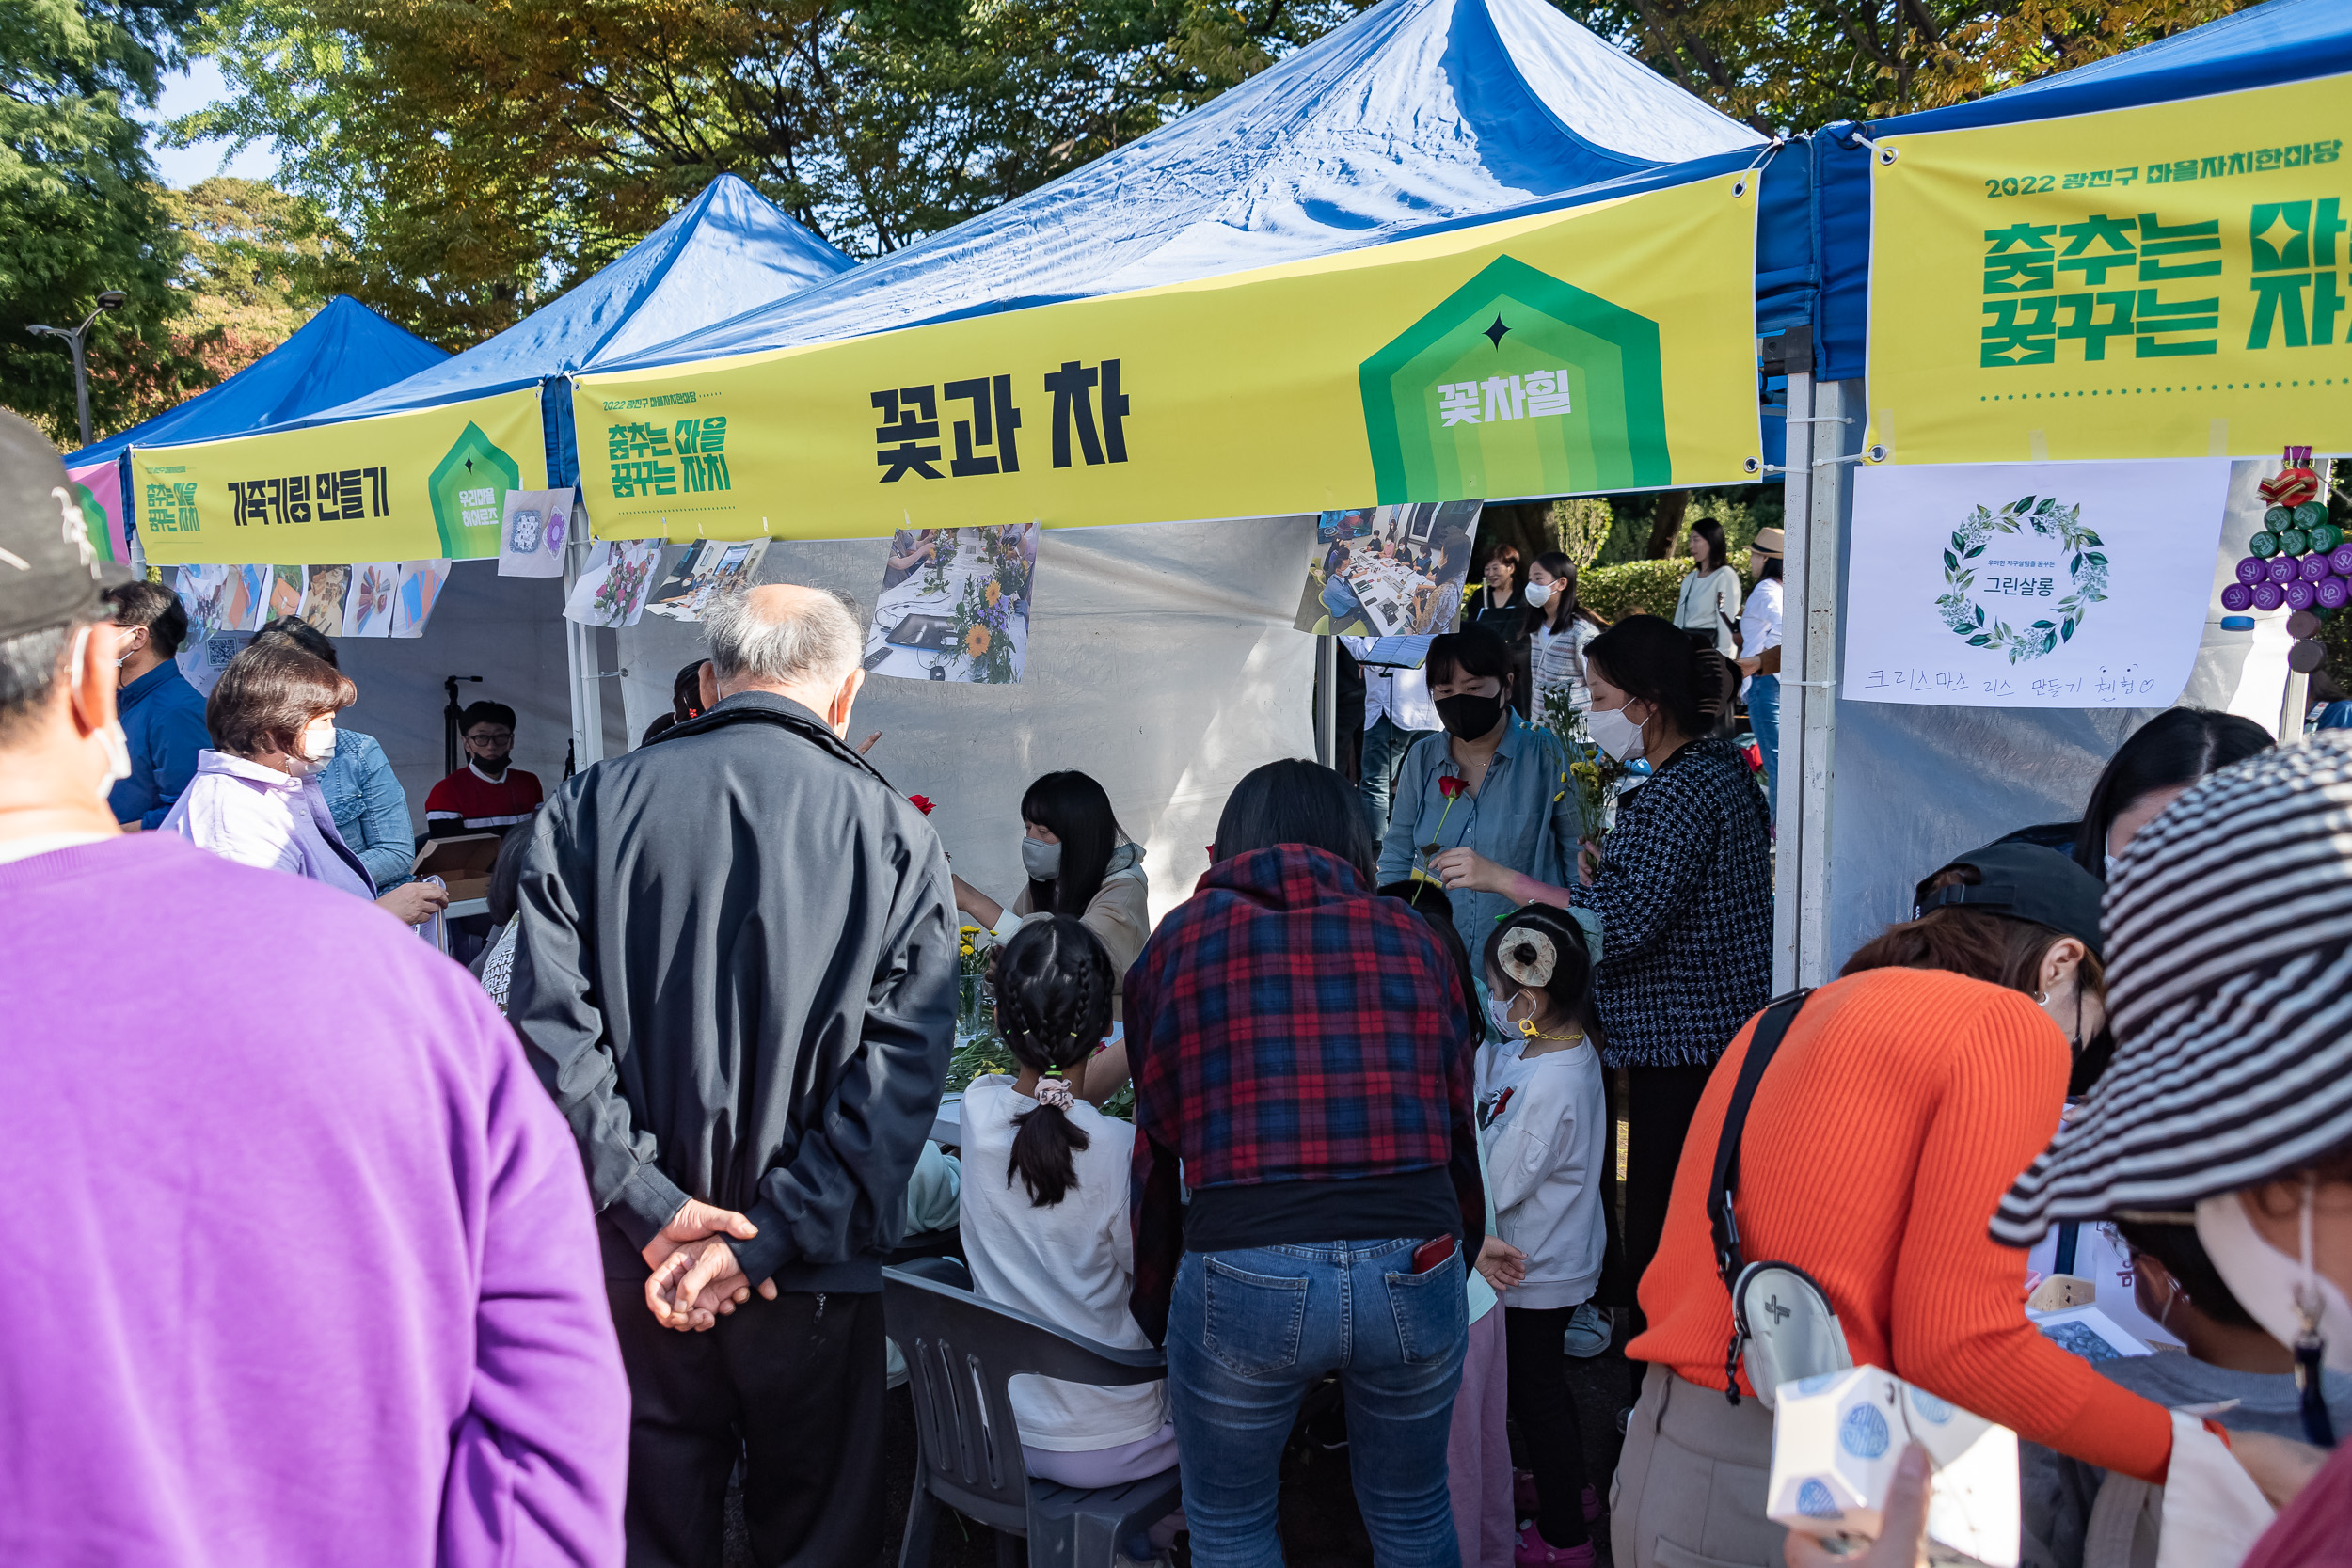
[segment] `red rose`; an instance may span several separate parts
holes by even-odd
[[[914,794],[907,797],[910,802],[927,816],[934,811],[934,802],[922,794]]]
[[[1438,779],[1438,787],[1442,797],[1451,801],[1461,795],[1467,790],[1467,783],[1465,779],[1454,776],[1445,776]]]

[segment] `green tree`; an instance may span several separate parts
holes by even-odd
[[[27,336],[27,325],[78,325],[102,290],[121,289],[130,298],[124,309],[102,318],[89,336],[93,429],[99,435],[131,422],[133,378],[181,395],[209,383],[207,368],[172,332],[187,307],[171,286],[183,254],[130,106],[154,104],[160,70],[176,62],[174,32],[191,22],[198,0],[11,0],[0,8],[0,384],[10,405],[41,424],[62,444],[75,444],[75,399],[70,355],[62,342]]]
[[[1841,119],[1868,119],[1961,103],[2135,48],[2234,11],[2243,0],[2106,0],[2098,5],[2050,0],[1553,0],[1562,9],[1720,109],[1766,132],[1809,132]]]
[[[349,251],[328,259],[321,277],[450,347],[461,347],[503,327],[617,254],[719,173],[736,173],[845,250],[878,255],[994,206],[1147,133],[1356,13],[1356,0],[228,0],[196,43],[220,58],[232,99],[175,127],[183,136],[223,135],[277,149],[289,188],[312,198],[354,237]]]

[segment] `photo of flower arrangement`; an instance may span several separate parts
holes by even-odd
[[[1034,521],[1025,525],[934,531],[904,530],[894,539],[866,642],[866,667],[870,673],[905,678],[984,684],[1011,684],[1020,682],[1027,647],[1030,598],[1041,527]]]

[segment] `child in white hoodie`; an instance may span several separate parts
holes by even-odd
[[[1588,1483],[1576,1404],[1565,1375],[1563,1340],[1574,1309],[1592,1296],[1601,1267],[1605,1237],[1601,1188],[1607,1136],[1602,1069],[1589,1038],[1592,959],[1583,929],[1566,911],[1536,904],[1513,912],[1489,937],[1485,957],[1490,1014],[1503,1040],[1481,1047],[1476,1099],[1489,1189],[1501,1236],[1524,1260],[1491,1274],[1503,1304],[1509,1406],[1526,1445],[1538,1494],[1539,1513],[1514,1547],[1518,1568],[1588,1568],[1596,1561],[1589,1526],[1599,1512],[1597,1495]]]

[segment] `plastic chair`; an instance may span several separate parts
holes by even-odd
[[[909,1364],[918,1441],[918,1472],[903,1540],[899,1568],[925,1568],[943,1505],[997,1531],[999,1564],[1014,1562],[1013,1536],[1026,1538],[1031,1568],[1109,1568],[1119,1545],[1170,1513],[1180,1502],[1179,1469],[1110,1488],[1087,1490],[1030,1478],[1025,1469],[1017,1423],[1007,1392],[1010,1378],[1026,1373],[1114,1387],[1165,1378],[1165,1356],[1160,1351],[1114,1349],[970,1292],[963,1266],[951,1259],[930,1259],[883,1269],[885,1318]]]

